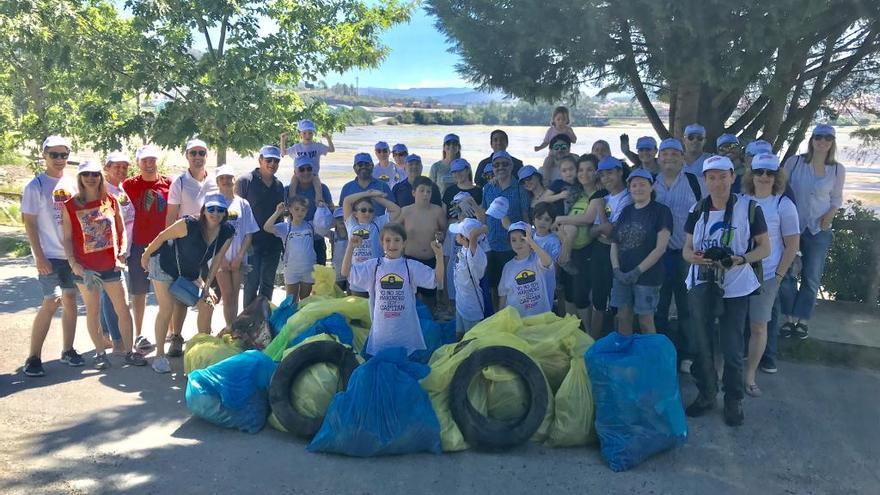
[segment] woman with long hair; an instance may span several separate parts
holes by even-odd
[[[224,318],[228,328],[239,312],[239,297],[243,278],[250,270],[247,260],[247,253],[251,245],[252,235],[259,230],[250,205],[248,201],[234,193],[235,173],[233,168],[227,164],[217,168],[216,179],[219,190],[228,204],[227,221],[235,230],[229,248],[221,261],[221,265],[216,277],[220,289],[223,307]]]
[[[461,157],[461,145],[459,137],[455,134],[447,134],[444,138],[443,144],[442,159],[434,163],[431,167],[429,173],[429,178],[437,185],[440,190],[441,194],[445,192],[446,188],[456,183],[451,172],[451,163],[455,160]]]

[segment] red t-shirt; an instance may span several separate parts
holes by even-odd
[[[135,208],[135,216],[133,230],[132,244],[136,246],[146,246],[164,230],[167,207],[168,194],[171,181],[168,177],[161,176],[155,181],[146,181],[141,175],[124,180],[122,186]]]
[[[72,232],[72,240],[75,259],[85,268],[96,271],[109,271],[116,268],[116,255],[120,252],[123,233],[120,229],[121,225],[116,224],[116,216],[119,210],[118,202],[109,194],[104,201],[96,200],[80,205],[76,196],[68,200],[64,204],[71,220]]]

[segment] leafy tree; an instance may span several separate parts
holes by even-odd
[[[829,118],[859,95],[877,89],[880,76],[880,2],[865,0],[775,0],[767,3],[750,0],[683,0],[675,2],[648,0],[557,0],[550,2],[515,0],[500,3],[488,0],[428,0],[427,8],[462,57],[461,73],[483,88],[497,88],[528,101],[561,99],[588,84],[603,86],[602,94],[631,91],[659,136],[680,135],[685,125],[699,121],[707,127],[711,142],[722,132],[738,133],[747,139],[758,137],[770,140],[778,151],[788,141],[790,155],[798,147],[817,112]],[[665,123],[651,99],[652,94],[669,104],[669,119]]]

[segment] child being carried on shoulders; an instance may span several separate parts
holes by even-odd
[[[314,173],[313,184],[317,206],[321,206],[323,196],[322,191],[322,186],[319,175],[320,165],[320,156],[335,152],[335,147],[332,141],[332,137],[327,133],[321,134],[327,141],[327,145],[313,140],[316,133],[316,126],[311,120],[305,119],[299,122],[297,128],[301,140],[297,144],[285,149],[288,133],[283,133],[280,137],[280,148],[294,160],[294,166],[298,158],[305,157],[309,158],[313,161]],[[289,189],[293,196],[298,189],[299,182],[295,173],[291,179]]]
[[[564,134],[570,139],[570,143],[573,144],[577,142],[577,138],[571,126],[569,109],[564,106],[559,106],[554,109],[552,117],[551,125],[546,132],[543,141],[540,145],[534,147],[534,151],[537,152],[551,145],[553,138],[560,134]],[[551,174],[545,173],[551,170],[555,160],[553,150],[548,154],[543,163],[542,169],[547,180],[552,179]]]

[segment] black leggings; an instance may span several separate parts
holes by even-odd
[[[578,274],[572,275],[564,270],[560,270],[560,283],[562,287],[565,300],[573,304],[579,309],[585,309],[589,307],[590,303],[591,278],[590,269],[593,242],[588,245],[578,249],[573,249],[571,253],[571,261],[578,270]]]
[[[611,290],[613,278],[613,272],[610,259],[610,245],[598,241],[594,241],[590,265],[592,292],[592,298],[593,308],[599,311],[605,311],[608,307],[608,301]]]

